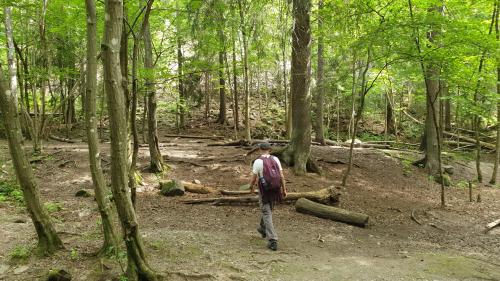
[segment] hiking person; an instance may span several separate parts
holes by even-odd
[[[253,193],[256,184],[258,184],[259,190],[259,203],[262,214],[260,225],[256,230],[261,234],[262,238],[266,238],[268,241],[267,247],[275,252],[278,247],[278,237],[273,225],[272,215],[272,211],[275,204],[283,199],[286,195],[286,190],[282,167],[278,158],[270,155],[271,149],[270,144],[266,142],[258,145],[261,156],[254,161],[252,171],[253,175],[251,180],[250,187],[251,193]]]

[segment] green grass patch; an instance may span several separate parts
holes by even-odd
[[[13,179],[9,179],[5,180],[0,179],[0,202],[4,202],[8,201],[17,203],[22,204],[24,201],[22,192],[20,187],[17,182]]]
[[[18,245],[14,247],[9,254],[10,259],[16,261],[22,261],[26,260],[31,256],[32,250],[30,247],[23,245]]]
[[[57,212],[62,210],[63,208],[63,204],[59,202],[46,202],[44,205],[48,212],[51,213]]]

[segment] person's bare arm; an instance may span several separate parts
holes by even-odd
[[[250,184],[250,190],[251,194],[253,194],[255,190],[254,187],[256,184],[257,180],[257,176],[256,174],[252,174],[252,178]]]
[[[283,197],[286,197],[287,193],[287,188],[286,188],[284,175],[282,170],[280,171],[281,177],[281,185],[282,189]]]

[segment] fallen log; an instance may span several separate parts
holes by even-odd
[[[78,141],[70,139],[58,137],[54,135],[49,135],[49,139],[55,140],[61,142],[71,143],[75,143]]]
[[[205,194],[215,193],[217,190],[211,187],[205,186],[201,184],[192,183],[190,182],[182,181],[185,191],[192,193]]]
[[[486,232],[487,232],[498,226],[500,226],[500,219],[498,219],[492,222],[487,224],[486,227]]]
[[[163,136],[165,137],[176,138],[180,138],[199,139],[205,139],[216,140],[220,140],[224,139],[224,136],[211,136],[193,135],[187,135],[171,134],[167,134]]]
[[[461,135],[455,134],[450,132],[444,131],[443,134],[448,136],[463,140],[467,142],[476,144],[476,140],[472,138]],[[496,150],[496,146],[497,145],[488,143],[481,141],[479,142],[482,147],[487,148],[492,150]]]
[[[363,143],[356,143],[355,142],[354,147],[359,148],[368,148],[385,149],[389,149],[392,147],[391,146],[387,144],[383,144]],[[325,138],[325,144],[333,146],[351,147],[349,146],[352,144],[348,143],[336,142],[337,141],[327,140]]]
[[[232,196],[237,195],[249,195],[251,194],[250,190],[222,190],[219,192],[223,195],[228,195]],[[257,189],[252,193],[256,194],[258,193],[258,189]]]
[[[283,200],[285,202],[292,202],[296,201],[301,198],[306,198],[313,201],[325,204],[331,204],[335,203],[339,201],[340,193],[336,192],[333,188],[326,188],[318,191],[310,192],[289,192]],[[211,203],[214,205],[235,204],[248,203],[257,203],[259,200],[258,196],[235,196],[231,197],[222,197],[206,198],[188,199],[180,201],[185,204],[198,204]]]
[[[251,141],[250,142],[246,140],[241,140],[229,142],[221,143],[214,143],[206,145],[208,146],[255,146],[258,144],[262,143],[279,144],[287,144],[291,142],[288,140],[276,140],[278,139],[261,140],[255,139]],[[311,141],[312,146],[313,145],[321,145],[319,142]]]
[[[313,215],[322,218],[346,223],[362,227],[366,226],[369,220],[369,216],[364,214],[354,212],[343,209],[325,205],[314,202],[305,198],[301,198],[296,202],[295,207],[297,212]]]

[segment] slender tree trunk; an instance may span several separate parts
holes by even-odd
[[[14,109],[17,114],[18,111],[18,93],[17,89],[18,85],[17,78],[17,67],[15,61],[15,50],[13,37],[12,20],[12,7],[4,7],[5,29],[7,45],[7,50],[8,66],[10,81],[10,89],[14,99],[15,105]]]
[[[3,67],[0,63],[0,110],[3,123],[7,137],[11,157],[18,181],[21,187],[26,207],[35,227],[38,238],[38,250],[40,254],[47,255],[54,253],[57,250],[63,248],[63,244],[51,222],[50,217],[40,199],[40,195],[33,172],[22,147],[22,139],[19,121],[15,107],[15,98],[9,88],[2,69]]]
[[[99,143],[97,131],[96,104],[97,80],[97,42],[96,35],[97,31],[96,22],[96,10],[94,0],[86,0],[87,20],[87,67],[86,76],[85,115],[87,139],[89,150],[90,167],[95,193],[95,197],[101,217],[103,230],[104,242],[100,252],[102,254],[108,254],[118,249],[117,232],[114,226],[111,214],[113,210],[108,195],[110,191],[106,183],[102,170]]]
[[[245,17],[244,13],[243,0],[238,0],[240,19],[240,25],[243,43],[243,50],[244,72],[244,84],[245,106],[245,111],[244,109],[245,117],[245,139],[250,142],[251,139],[251,135],[250,112],[250,95],[249,91],[248,70],[248,52],[246,28],[244,21]]]
[[[293,120],[292,137],[287,154],[291,154],[293,161],[294,172],[300,175],[306,173],[306,165],[310,155],[311,137],[311,120],[310,115],[311,97],[309,92],[311,71],[310,65],[311,59],[311,37],[310,20],[311,0],[293,0],[293,9],[294,27],[292,39],[292,63],[291,76],[292,116]]]
[[[496,150],[496,154],[494,166],[491,179],[489,184],[495,184],[497,179],[498,167],[500,159],[500,100],[497,100],[497,127]],[[500,40],[499,24],[498,22],[499,18],[500,2],[499,0],[497,0],[497,9],[495,21],[495,27],[496,39],[498,43]],[[496,61],[497,67],[497,98],[500,97],[500,58],[497,57]]]
[[[185,126],[185,106],[186,100],[184,88],[183,77],[183,62],[182,45],[180,40],[180,35],[177,35],[177,52],[178,74],[178,80],[179,102],[179,106],[180,128],[184,128]]]
[[[145,28],[143,36],[144,42],[144,67],[149,70],[149,74],[146,80],[146,84],[148,100],[148,137],[150,156],[150,170],[153,172],[163,172],[163,163],[161,154],[159,148],[157,132],[157,118],[156,114],[157,104],[157,99],[155,86],[154,69],[152,57],[153,52],[152,47],[151,34],[149,22],[145,23]]]
[[[121,81],[125,98],[126,104],[126,109],[127,115],[126,114],[127,121],[129,117],[130,103],[130,96],[128,84],[128,37],[127,26],[126,21],[128,21],[127,14],[128,16],[127,10],[126,1],[123,1],[123,10],[124,8],[123,15],[124,19],[120,44],[120,64],[122,76],[122,81]]]
[[[324,116],[323,117],[324,105],[324,84],[323,80],[324,72],[324,63],[323,50],[324,46],[323,39],[323,20],[322,16],[324,3],[323,0],[319,0],[318,5],[318,29],[319,33],[318,38],[318,44],[317,57],[318,61],[317,78],[316,108],[316,123],[315,138],[318,143],[324,144],[324,126],[323,122]]]
[[[105,0],[105,12],[107,16],[104,28],[104,38],[102,46],[102,53],[104,69],[104,76],[110,120],[111,152],[111,184],[114,200],[122,226],[129,261],[127,271],[127,276],[128,280],[158,280],[157,274],[151,269],[147,262],[136,216],[130,197],[128,186],[128,168],[127,137],[128,135],[126,115],[126,103],[121,82],[122,82],[119,53],[123,22],[123,4],[121,0]]]
[[[483,178],[481,168],[481,149],[480,138],[481,116],[478,114],[476,114],[473,121],[475,134],[476,146],[476,163],[477,179],[480,184]],[[480,107],[480,103],[482,102],[482,98],[480,95],[480,90],[482,77],[481,77],[485,59],[486,57],[486,50],[483,50],[480,60],[479,65],[478,72],[478,76],[479,76],[477,81],[476,86],[474,93],[474,102],[476,107]],[[495,1],[489,29],[488,35],[491,35],[495,21],[498,7],[497,8],[498,1]]]
[[[225,88],[224,67],[225,45],[224,35],[223,30],[223,23],[221,23],[222,26],[220,27],[218,32],[219,34],[219,38],[221,46],[221,50],[219,52],[219,67],[218,71],[219,79],[219,110],[218,123],[223,124],[223,125],[227,123],[226,110],[226,101]]]
[[[452,116],[451,108],[451,104],[449,88],[448,84],[445,83],[443,86],[442,90],[443,92],[443,96],[447,98],[444,101],[444,130],[446,131],[450,131],[451,129],[451,114]]]
[[[233,88],[234,94],[233,98],[234,106],[234,112],[233,112],[236,131],[238,131],[239,127],[239,99],[237,83],[237,77],[236,56],[236,49],[235,44],[236,46],[234,35],[234,31],[232,34],[232,63],[233,83]]]

